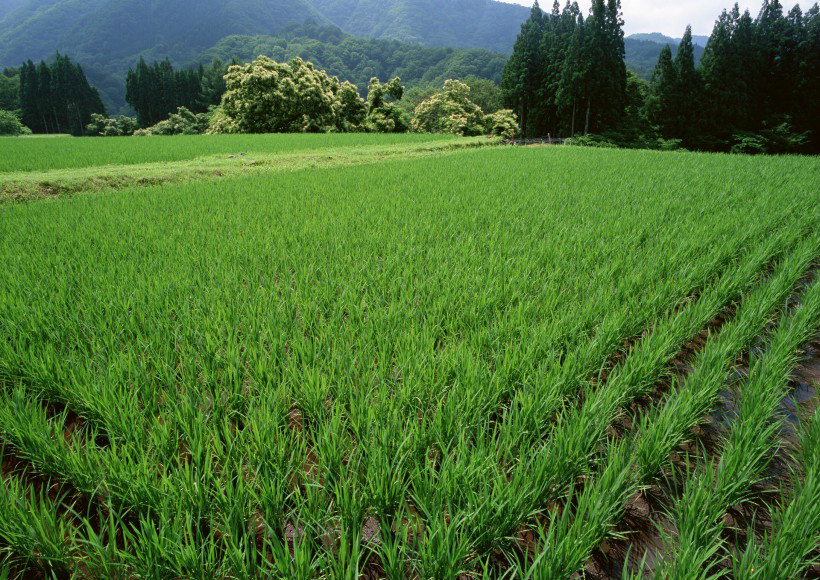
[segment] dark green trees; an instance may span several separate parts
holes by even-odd
[[[138,121],[141,127],[152,126],[168,117],[182,107],[194,112],[205,112],[208,106],[218,104],[225,90],[224,75],[228,68],[216,60],[207,68],[201,67],[175,70],[168,59],[148,65],[142,57],[134,69],[129,69],[126,81],[126,102],[132,106],[136,112]]]
[[[91,87],[80,65],[72,62],[69,57],[57,54],[53,62],[49,64],[42,60],[38,66],[30,60],[20,68],[19,104],[23,123],[36,133],[70,133],[74,135],[82,135],[93,114],[105,114],[105,108],[96,89]]]
[[[684,145],[694,148],[743,151],[750,150],[771,152],[820,151],[820,11],[816,5],[804,15],[798,5],[786,14],[779,0],[764,0],[757,19],[753,19],[748,11],[741,13],[737,4],[730,10],[725,10],[717,20],[699,68],[695,69],[690,30],[685,35],[671,71],[669,67],[670,54],[663,52],[656,69],[647,110],[650,118],[664,136],[683,139]]]
[[[555,2],[550,13],[543,13],[536,1],[529,19],[523,25],[511,58],[504,72],[502,87],[507,105],[520,116],[523,135],[529,136],[571,135],[577,132],[604,132],[617,126],[625,108],[627,78],[624,60],[624,39],[620,0],[593,0],[589,17],[585,20],[577,3],[568,1],[563,9]]]
[[[651,92],[646,108],[649,119],[658,129],[662,137],[669,139],[676,138],[681,140],[685,146],[690,146],[697,141],[701,127],[702,85],[699,73],[695,66],[694,48],[692,37],[691,27],[687,27],[676,56],[673,61],[671,48],[667,45],[662,50],[652,78]]]

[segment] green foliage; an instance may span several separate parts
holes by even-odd
[[[579,147],[606,148],[607,149],[618,148],[618,144],[615,142],[601,135],[590,134],[588,135],[579,135],[567,140],[566,144]]]
[[[20,82],[19,73],[10,75],[0,74],[0,110],[4,110],[11,111],[19,108],[19,88]]]
[[[131,117],[121,116],[114,118],[108,118],[103,115],[97,114],[92,114],[91,121],[86,129],[86,135],[91,136],[131,136],[139,127],[137,120]]]
[[[204,68],[174,70],[169,59],[149,65],[141,57],[135,69],[129,69],[127,78],[125,99],[136,111],[138,121],[141,127],[147,127],[168,119],[173,112],[181,108],[203,113],[214,100],[218,103],[224,90],[224,81],[216,80],[227,71],[217,59],[209,66],[207,78]]]
[[[362,109],[357,104],[356,87],[330,76],[310,63],[297,58],[284,65],[261,55],[250,64],[231,66],[226,77],[227,91],[223,97],[219,113],[211,128],[212,132],[246,133],[310,132],[350,131],[359,127]]]
[[[404,87],[401,83],[401,79],[395,77],[386,84],[382,85],[376,77],[370,80],[368,91],[366,127],[368,131],[383,133],[406,132],[409,128],[409,124],[403,111],[397,104],[402,98],[404,94]]]
[[[641,34],[634,34],[625,38],[625,59],[628,69],[634,71],[641,79],[650,80],[659,58],[661,52],[665,46],[669,46],[673,53],[673,59],[676,55],[681,39],[676,40],[668,37],[664,37],[655,41],[645,39]],[[705,40],[702,44],[695,44],[693,48],[696,65],[699,65],[705,50]]]
[[[734,135],[734,143],[731,149],[731,153],[738,154],[745,154],[750,155],[763,154],[767,152],[767,140],[761,135],[749,133],[738,133]]]
[[[20,120],[16,114],[10,111],[0,110],[0,135],[18,136],[25,134],[30,134],[31,132],[27,127],[20,122]]]
[[[208,130],[211,120],[211,115],[204,113],[196,114],[184,107],[179,107],[177,112],[170,114],[167,120],[161,121],[152,127],[136,130],[133,134],[136,136],[158,136],[181,135],[198,135],[203,134]]]
[[[492,114],[504,108],[504,103],[503,94],[497,83],[488,78],[480,78],[473,75],[465,77],[461,77],[461,75],[451,75],[451,78],[460,78],[464,84],[470,87],[470,100],[480,107],[485,114]]]
[[[572,136],[577,132],[603,132],[613,129],[621,119],[626,103],[627,77],[620,0],[593,0],[589,16],[585,20],[576,3],[567,3],[562,12],[556,2],[551,13],[544,13],[536,1],[529,20],[523,25],[512,55],[504,71],[502,85],[506,104],[520,115],[523,136]]]
[[[507,140],[515,139],[519,135],[520,130],[515,113],[511,110],[507,109],[502,109],[485,116],[484,124],[485,130],[488,134],[500,137]]]
[[[450,133],[468,136],[473,135],[481,135],[484,131],[484,115],[480,108],[470,100],[470,87],[458,80],[447,80],[444,84],[444,88],[418,105],[415,110],[412,125],[414,131],[430,133]]]
[[[230,36],[223,39],[212,48],[199,55],[198,60],[208,62],[215,58],[226,62],[234,57],[247,63],[261,54],[280,62],[286,62],[298,57],[311,62],[331,75],[349,81],[364,91],[373,76],[383,80],[399,75],[408,87],[443,84],[446,79],[473,76],[499,81],[506,58],[500,54],[484,50],[471,50],[407,44],[393,40],[355,38],[343,33],[336,27],[305,26],[287,28],[278,36]]]
[[[0,333],[0,444],[45,492],[36,494],[18,473],[5,473],[0,502],[0,540],[15,564],[30,561],[36,575],[112,577],[357,577],[372,552],[393,575],[568,578],[581,573],[600,542],[628,529],[621,520],[628,502],[648,486],[665,486],[670,456],[714,409],[740,355],[756,343],[816,260],[820,246],[813,159],[550,148],[496,147],[396,162],[268,174],[261,172],[221,181],[172,184],[1,206]],[[307,153],[316,161],[347,143],[408,143],[421,135],[309,135],[178,137],[152,140],[6,139],[0,165],[16,170],[86,162],[92,149],[101,165],[119,154],[208,152],[213,156],[265,147],[287,152],[304,143],[331,148]],[[749,533],[750,548],[735,564],[737,577],[799,577],[814,558],[817,524],[816,443],[810,443],[765,539]],[[786,390],[782,365],[765,363],[742,382],[743,436],[720,472],[754,481],[744,449],[757,450],[771,428],[765,408],[781,404],[776,392],[760,399],[763,385]],[[816,289],[812,310],[782,334],[798,347],[817,321]],[[677,379],[671,368],[694,341],[702,346]],[[519,550],[521,529],[532,530],[532,550]],[[696,516],[712,513],[726,495],[716,494]],[[511,562],[495,566],[499,553],[509,553]]]
[[[58,53],[53,61],[49,64],[42,60],[37,66],[30,60],[21,67],[19,96],[22,121],[36,133],[70,133],[74,135],[82,135],[90,122],[92,114],[107,114],[98,93],[88,82],[81,66],[72,62],[69,57]]]
[[[738,132],[733,135],[732,153],[755,155],[756,154],[769,154],[794,153],[802,151],[809,141],[808,134],[795,132],[790,122],[787,120],[770,129],[762,129],[760,133]]]

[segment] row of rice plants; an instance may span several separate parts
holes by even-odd
[[[660,166],[651,155],[496,150],[419,162],[161,188],[3,208],[0,252],[8,268],[1,272],[0,380],[14,389],[0,436],[41,471],[111,505],[129,542],[115,560],[134,573],[151,576],[244,575],[296,567],[319,574],[354,575],[367,565],[431,576],[487,565],[493,547],[510,545],[507,535],[566,493],[573,476],[544,477],[536,495],[526,487],[527,477],[554,471],[549,458],[598,445],[600,432],[552,453],[553,440],[579,412],[611,386],[626,390],[638,374],[651,386],[676,349],[749,284],[772,257],[784,253],[817,216],[812,202],[783,189],[777,166],[762,164],[772,175],[742,175],[726,187],[715,177],[682,198],[673,192],[706,162],[723,172],[721,158],[671,156]],[[654,326],[637,348],[647,366],[624,362],[610,376],[605,390],[587,382],[623,344]],[[68,446],[54,417],[37,415],[44,403],[66,404],[86,425]],[[583,476],[595,462],[588,452],[570,467]],[[534,162],[550,164],[549,181],[528,174]],[[627,399],[612,401],[603,428],[618,416]],[[37,426],[32,435],[16,431],[16,423]]]
[[[777,415],[778,406],[789,393],[788,377],[798,357],[800,347],[820,331],[820,282],[815,282],[801,298],[801,303],[794,313],[781,322],[766,347],[765,353],[753,358],[748,379],[741,387],[739,408],[717,465],[707,464],[702,472],[688,479],[683,493],[670,512],[675,534],[667,537],[669,556],[657,573],[664,578],[708,578],[714,573],[713,565],[719,564],[725,555],[724,543],[721,536],[724,530],[723,515],[729,508],[747,500],[750,488],[758,482],[773,456],[773,447],[777,446],[776,436],[781,428],[783,419]]]
[[[508,473],[501,473],[494,485],[488,487],[484,481],[470,487],[458,489],[452,496],[447,496],[448,486],[429,486],[430,493],[439,498],[438,509],[450,511],[457,505],[474,520],[464,524],[474,527],[477,544],[499,545],[510,539],[517,527],[550,503],[563,497],[578,478],[587,474],[610,425],[616,421],[629,402],[651,391],[664,372],[667,362],[702,328],[730,301],[740,296],[742,291],[754,281],[759,270],[772,256],[789,247],[797,234],[788,231],[782,238],[774,237],[711,287],[704,291],[698,299],[667,319],[659,321],[651,333],[645,336],[624,361],[613,369],[604,389],[589,389],[587,398],[580,407],[571,407],[559,416],[545,442],[521,454],[521,462]],[[466,450],[469,461],[475,461],[483,448]],[[496,497],[487,502],[486,489],[491,489]],[[496,451],[507,449],[503,441],[497,441]],[[503,454],[488,458],[491,462],[503,458]],[[438,473],[451,475],[456,469]]]
[[[726,324],[717,336],[709,340],[697,357],[693,372],[656,407],[640,417],[634,435],[626,440],[612,444],[607,451],[599,472],[570,503],[563,511],[552,510],[549,527],[540,533],[542,551],[529,566],[527,575],[538,578],[568,577],[583,565],[620,516],[628,500],[652,477],[656,475],[673,450],[711,407],[728,375],[731,364],[764,328],[772,311],[789,296],[794,284],[817,254],[819,239],[812,238],[802,244],[780,264],[771,279],[745,296],[734,319]],[[575,437],[586,437],[585,432]]]
[[[732,554],[732,570],[737,578],[786,580],[799,577],[817,562],[818,531],[820,527],[820,423],[815,414],[804,427],[797,458],[797,468],[792,475],[791,489],[785,490],[779,506],[775,507],[772,514],[772,531],[758,543],[753,532],[748,535],[750,539],[745,549]]]

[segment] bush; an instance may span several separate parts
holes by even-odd
[[[10,111],[0,110],[0,135],[9,136],[17,136],[31,134],[31,132],[29,128],[22,124],[16,115]]]
[[[507,140],[513,140],[520,132],[520,128],[517,122],[517,118],[513,111],[508,109],[503,109],[485,116],[485,129],[488,134],[500,137]]]
[[[209,129],[211,120],[209,114],[205,113],[196,114],[184,107],[179,107],[176,113],[172,113],[167,120],[162,121],[151,127],[144,129],[135,131],[133,135],[140,136],[159,136],[182,135],[196,135],[205,133]]]
[[[574,146],[600,148],[618,148],[618,145],[610,140],[602,136],[589,134],[591,135],[580,135],[567,140],[566,139],[566,144]]]
[[[466,136],[483,134],[485,129],[485,119],[482,110],[469,99],[470,87],[461,81],[453,80],[446,80],[442,91],[437,92],[417,106],[412,123],[413,131],[433,133],[452,133]]]
[[[367,130],[371,132],[390,133],[406,132],[409,128],[409,124],[406,115],[397,104],[402,98],[404,94],[404,88],[401,84],[400,78],[396,77],[384,85],[375,77],[370,80],[368,91],[368,100],[366,124]]]
[[[136,119],[125,116],[120,116],[116,118],[108,118],[103,115],[95,113],[91,115],[91,123],[87,124],[86,134],[90,136],[128,136],[133,135],[138,128],[138,124]]]
[[[764,136],[752,133],[738,133],[734,135],[734,143],[729,151],[733,154],[744,154],[749,155],[764,154],[768,152],[767,140]]]
[[[313,64],[297,58],[286,64],[261,56],[249,64],[231,66],[225,78],[227,87],[216,122],[212,123],[208,132],[252,133],[307,132],[322,132],[360,130],[361,121],[367,110],[354,85],[329,76],[324,71],[316,69]]]

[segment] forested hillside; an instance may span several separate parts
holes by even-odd
[[[311,0],[325,17],[350,34],[371,38],[388,38],[434,46],[447,46],[473,48],[483,48],[509,54],[521,24],[528,17],[529,9],[522,6],[489,0]]]
[[[18,66],[25,60],[51,59],[57,50],[80,62],[110,110],[116,111],[124,106],[124,74],[141,56],[150,61],[169,58],[175,66],[209,62],[214,55],[226,61],[235,56],[245,60],[264,54],[283,60],[297,55],[309,59],[330,72],[364,87],[371,76],[385,77],[399,75],[410,85],[472,75],[499,80],[502,55],[509,54],[529,10],[525,7],[488,0],[171,0],[150,3],[142,0],[0,0],[0,66]],[[626,39],[626,65],[648,80],[665,42],[678,43],[655,33]],[[399,44],[390,40],[438,48],[431,50]],[[446,50],[440,47],[484,49],[469,52]],[[334,33],[323,29],[332,24],[341,29]],[[695,57],[699,61],[704,49],[697,45]]]
[[[234,59],[249,61],[259,55],[265,55],[283,63],[297,56],[312,62],[330,74],[354,83],[363,91],[373,76],[383,79],[398,75],[407,87],[430,84],[441,84],[445,79],[475,76],[500,82],[506,57],[494,52],[476,49],[470,50],[405,44],[394,40],[379,40],[358,38],[345,34],[335,27],[301,26],[289,30],[280,37],[235,35],[224,38],[217,45],[201,54],[198,61],[209,62],[216,58],[224,62]]]
[[[391,39],[431,46],[483,48],[509,53],[521,23],[527,17],[527,9],[489,0],[168,0],[159,3],[141,0],[0,0],[0,66],[18,66],[26,60],[50,59],[58,50],[81,63],[111,111],[123,107],[124,74],[142,56],[149,60],[169,59],[177,66],[193,63],[200,53],[221,54],[237,49],[246,59],[265,53],[251,48],[287,44],[286,54],[304,56],[361,83],[370,67],[409,78],[439,78],[459,59],[456,70],[469,69],[468,73],[498,78],[497,55],[482,53],[458,53],[405,48],[410,54],[400,64],[411,68],[406,72],[390,70],[390,64],[400,52],[398,45],[361,44],[348,38],[343,49],[360,49],[367,62],[359,64],[343,56],[335,43],[325,47],[315,43],[294,45],[281,39],[283,30],[309,21],[318,25],[337,24],[344,32],[368,38]],[[232,35],[281,37],[277,40],[226,39]],[[438,68],[423,71],[411,63]],[[388,51],[388,57],[379,59],[378,50]],[[211,49],[225,38],[227,44]]]
[[[627,67],[635,72],[642,78],[646,80],[650,79],[661,52],[666,45],[671,47],[673,55],[677,54],[680,39],[674,39],[660,35],[656,38],[651,39],[645,38],[654,35],[635,35],[625,38],[625,58]],[[699,64],[705,50],[703,45],[694,44],[694,53],[696,64]]]

